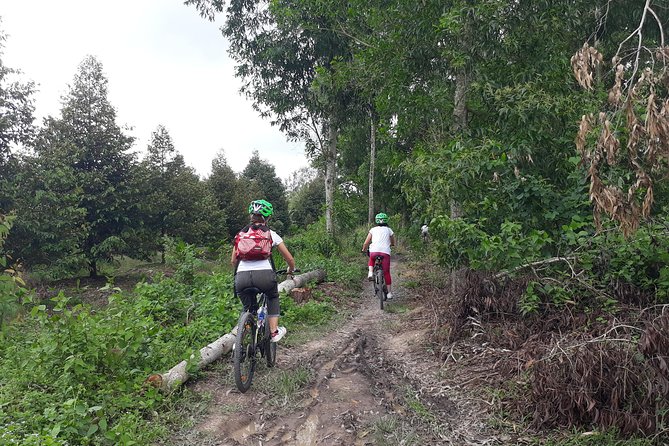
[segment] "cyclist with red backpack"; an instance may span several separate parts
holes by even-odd
[[[251,223],[240,231],[235,238],[231,259],[231,263],[235,269],[235,291],[239,296],[245,308],[251,307],[257,297],[251,288],[257,288],[268,296],[268,320],[273,342],[278,342],[287,332],[286,328],[278,326],[280,310],[277,279],[271,257],[271,249],[275,246],[288,265],[287,273],[291,273],[295,268],[294,258],[285,245],[282,238],[274,231],[269,228],[267,224],[273,213],[273,205],[265,200],[255,200],[249,204],[249,211]]]

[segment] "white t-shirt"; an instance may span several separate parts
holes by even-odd
[[[421,228],[422,235],[423,234],[428,234],[429,229],[428,226],[429,225],[423,225]]]
[[[371,228],[369,232],[372,236],[372,240],[369,248],[370,252],[379,252],[391,255],[391,242],[390,238],[395,234],[388,226],[376,226]]]
[[[241,259],[239,263],[237,271],[251,271],[272,269],[271,263],[269,259],[261,260],[245,260]],[[278,245],[284,241],[275,231],[271,230],[270,231],[272,239],[272,246],[274,247]]]

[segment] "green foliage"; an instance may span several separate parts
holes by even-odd
[[[0,184],[5,181],[7,172],[4,170],[11,156],[11,149],[13,144],[28,142],[33,135],[33,117],[34,107],[32,97],[36,86],[32,82],[22,83],[14,80],[13,76],[20,73],[18,70],[8,67],[2,62],[6,37],[4,31],[0,30],[0,118],[0,166]],[[0,194],[0,214],[10,211],[9,207],[5,207],[8,198]]]
[[[605,290],[623,284],[633,287],[632,295],[639,293],[651,293],[659,304],[669,302],[669,235],[666,229],[669,224],[669,220],[663,216],[655,219],[642,226],[634,235],[626,238],[612,227],[595,234],[591,220],[574,219],[571,224],[564,226],[564,242],[569,250],[577,254],[578,266],[584,270],[593,286]]]
[[[485,231],[477,224],[468,222],[463,219],[451,219],[445,216],[441,216],[434,219],[430,225],[430,237],[441,262],[453,268],[466,265],[476,269],[496,270],[512,268],[543,257],[545,248],[553,241],[546,232],[537,230],[524,231],[522,224],[506,221],[501,224],[498,232],[490,234]]]
[[[309,326],[318,326],[328,321],[336,314],[337,310],[331,302],[327,301],[319,302],[312,300],[298,306],[289,296],[281,296],[281,302],[282,324],[287,324],[292,327]]]
[[[326,232],[324,220],[322,217],[319,221],[308,226],[302,231],[297,234],[290,237],[286,242],[294,256],[304,257],[306,255],[315,255],[326,258],[332,257],[337,250],[337,243],[335,239]]]
[[[289,197],[288,203],[293,232],[297,232],[300,228],[305,228],[309,225],[317,221],[323,213],[325,203],[324,180],[321,176],[316,176],[292,190]]]
[[[24,283],[20,276],[16,266],[11,263],[11,258],[7,256],[3,248],[5,240],[9,234],[11,228],[15,217],[14,215],[5,216],[0,213],[0,329],[2,329],[5,320],[11,318],[17,310],[19,297],[26,291],[22,287]]]
[[[0,339],[0,400],[8,403],[0,406],[0,431],[17,444],[150,444],[165,433],[164,428],[151,421],[151,415],[179,395],[165,396],[156,389],[143,386],[144,379],[153,372],[165,370],[189,356],[194,345],[203,345],[230,331],[236,320],[241,306],[232,294],[232,279],[230,274],[195,275],[179,274],[184,282],[177,280],[177,276],[139,284],[133,294],[117,293],[110,296],[109,307],[95,311],[84,305],[73,305],[72,300],[62,293],[46,304],[28,305],[28,315],[7,327],[5,337]],[[179,254],[186,264],[183,268],[185,272],[192,270],[194,247],[182,246]]]

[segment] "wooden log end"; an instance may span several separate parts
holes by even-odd
[[[163,384],[163,378],[161,374],[152,374],[144,381],[143,385],[147,387],[152,386],[150,387],[162,388]]]

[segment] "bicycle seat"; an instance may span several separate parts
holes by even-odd
[[[378,255],[374,257],[376,258],[374,259],[379,260],[383,260],[384,257],[380,255]]]
[[[256,295],[260,294],[262,291],[259,289],[255,287],[251,287],[241,290],[240,294],[245,293],[243,294],[252,293]]]

